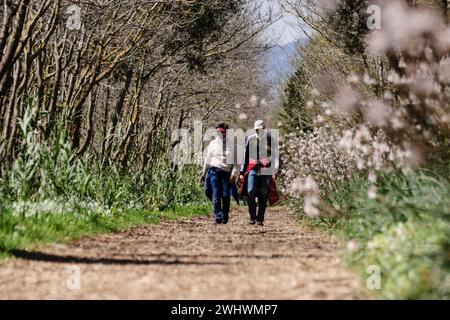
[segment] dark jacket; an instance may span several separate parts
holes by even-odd
[[[244,165],[241,166],[240,174],[244,176],[244,180],[240,182],[240,193],[241,197],[248,197],[248,177],[249,173],[253,170],[264,170],[272,167],[271,151],[272,139],[269,133],[266,137],[268,142],[263,144],[259,143],[261,142],[256,134],[251,136],[247,140],[245,148],[245,158]],[[268,197],[270,205],[276,204],[279,200],[279,196],[276,185],[275,179],[271,178],[269,189]],[[256,145],[256,155],[250,155],[250,148],[254,148]]]

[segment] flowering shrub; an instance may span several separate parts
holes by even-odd
[[[80,218],[86,216],[79,212],[93,212],[102,215],[112,215],[112,210],[93,201],[82,200],[72,197],[69,199],[45,199],[40,202],[30,202],[20,201],[14,202],[11,206],[11,210],[13,214],[24,218],[31,218],[43,213],[54,214],[62,214],[71,213]]]
[[[386,6],[383,10],[383,29],[372,32],[367,39],[367,50],[369,55],[376,58],[384,55],[390,62],[392,70],[387,79],[389,85],[384,88],[383,96],[373,101],[362,101],[354,106],[364,115],[366,122],[377,128],[382,128],[392,141],[398,145],[406,143],[409,149],[417,153],[424,149],[437,147],[450,134],[450,61],[448,57],[450,50],[450,27],[446,26],[440,16],[431,11],[410,9],[403,2],[395,1]],[[374,81],[374,85],[384,87],[379,81]]]
[[[382,60],[387,60],[391,67],[390,75],[375,80],[369,75],[370,71],[362,75],[353,74],[347,78],[348,84],[338,89],[333,100],[322,103],[319,107],[313,102],[308,102],[306,107],[319,113],[314,122],[315,128],[309,133],[292,133],[285,136],[284,146],[281,151],[284,168],[282,172],[283,182],[283,189],[290,197],[297,198],[305,194],[305,213],[314,216],[318,214],[312,207],[318,208],[318,200],[311,198],[310,186],[315,183],[325,192],[334,190],[336,182],[343,182],[350,179],[355,172],[366,174],[371,184],[367,196],[372,199],[377,199],[377,175],[392,168],[409,168],[421,165],[440,148],[447,143],[450,131],[450,41],[450,28],[445,25],[441,18],[430,11],[411,9],[401,1],[388,2],[382,11],[382,29],[371,32],[366,39],[368,57],[373,58],[374,64]],[[319,88],[313,89],[312,96],[319,96],[319,92],[328,88]],[[367,88],[373,89],[369,94]]]
[[[387,4],[382,11],[382,29],[373,31],[366,39],[366,54],[362,63],[357,56],[355,66],[349,66],[333,56],[330,60],[339,62],[340,70],[334,70],[321,60],[328,55],[317,56],[322,72],[309,60],[302,64],[308,77],[297,87],[309,93],[294,94],[311,100],[294,109],[307,114],[314,121],[307,127],[312,129],[307,133],[293,133],[285,135],[283,149],[281,153],[283,190],[292,198],[292,204],[303,208],[301,212],[310,217],[320,217],[307,222],[315,226],[326,228],[347,242],[346,260],[367,279],[367,275],[377,268],[380,272],[380,287],[377,293],[381,298],[398,299],[448,299],[450,292],[449,256],[450,176],[449,156],[450,110],[450,28],[432,11],[412,9],[405,5],[406,1],[379,1]],[[338,0],[342,9],[354,13],[342,4],[363,3],[359,1]],[[289,132],[299,124],[291,122],[282,126]],[[322,29],[324,34],[329,35],[327,29]],[[361,21],[359,16],[351,21]]]
[[[299,196],[303,182],[308,176],[315,180],[320,188],[332,189],[335,183],[350,178],[354,165],[349,156],[343,153],[339,147],[342,136],[326,126],[316,128],[310,132],[291,133],[285,136],[280,148],[282,158],[283,166],[281,170],[282,186],[282,191],[287,194],[294,197]]]
[[[356,130],[348,130],[332,128],[327,125],[317,127],[311,132],[292,133],[285,136],[285,140],[281,147],[282,161],[284,165],[281,171],[282,183],[281,191],[295,199],[305,196],[304,212],[310,216],[318,216],[316,210],[319,205],[319,187],[323,193],[337,192],[342,184],[351,180],[356,172],[367,172],[372,185],[369,191],[369,197],[375,199],[376,195],[377,172],[389,170],[402,162],[408,156],[387,141],[382,131],[372,135],[367,127],[363,126]]]

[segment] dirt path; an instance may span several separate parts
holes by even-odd
[[[215,226],[210,218],[198,218],[143,227],[137,227],[125,232],[93,238],[85,238],[71,244],[49,246],[39,252],[17,252],[17,258],[0,265],[0,299],[225,299],[354,299],[362,296],[358,277],[344,268],[339,260],[340,250],[329,237],[300,229],[292,214],[282,208],[270,208],[265,227],[248,226],[245,208],[234,209],[230,225]],[[81,287],[77,290],[76,275],[80,271]]]

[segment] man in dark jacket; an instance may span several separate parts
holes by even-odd
[[[261,120],[257,120],[254,127],[256,134],[249,136],[246,143],[245,152],[245,162],[241,167],[240,176],[241,182],[243,186],[242,191],[247,193],[250,218],[250,224],[264,226],[265,214],[267,203],[267,198],[271,180],[273,174],[278,167],[278,158],[276,152],[272,155],[272,137],[267,134],[264,122]],[[255,202],[258,197],[258,204]]]

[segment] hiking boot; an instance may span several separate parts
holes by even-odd
[[[223,224],[227,224],[229,220],[229,214],[224,214],[223,221],[222,222]]]
[[[256,220],[250,219],[249,224],[251,225],[255,225],[256,224]]]
[[[214,222],[218,225],[223,224],[223,219],[219,219],[221,220],[217,220]]]
[[[258,226],[264,226],[264,222],[262,221],[258,221]]]

